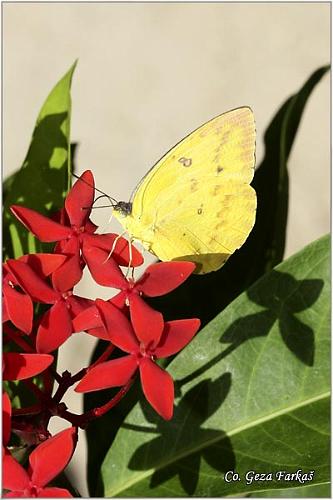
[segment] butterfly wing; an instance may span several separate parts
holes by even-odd
[[[162,260],[186,259],[195,261],[198,265],[197,272],[205,273],[219,268],[232,253],[242,245],[252,228],[255,220],[256,198],[254,190],[249,186],[254,173],[255,139],[255,127],[253,113],[249,108],[244,107],[220,115],[199,128],[184,139],[167,153],[153,168],[140,183],[134,195],[131,214],[120,220],[131,235],[142,242]]]
[[[200,190],[200,197],[193,191],[186,192],[185,185],[183,190],[179,189],[179,199],[183,200],[179,206],[168,211],[164,206],[158,213],[158,223],[151,249],[161,260],[175,259],[192,261],[197,264],[196,273],[206,273],[219,269],[236,249],[240,247],[246,239],[253,226],[256,207],[256,193],[248,184],[240,184],[236,181],[226,181],[207,178],[204,185]]]

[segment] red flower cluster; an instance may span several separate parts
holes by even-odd
[[[47,484],[59,474],[68,464],[74,451],[77,438],[77,430],[73,427],[69,428],[48,439],[33,450],[29,457],[29,467],[27,472],[11,454],[7,447],[11,431],[11,404],[8,396],[5,392],[3,395],[3,488],[10,491],[3,497],[8,498],[12,497],[15,498],[25,497],[29,498],[40,497],[44,498],[51,497],[55,498],[68,497],[73,497],[67,489],[52,487],[47,487]]]
[[[7,497],[24,497],[71,496],[67,490],[47,486],[69,462],[75,447],[78,427],[85,428],[91,420],[110,410],[128,391],[138,371],[144,394],[151,406],[165,419],[171,419],[173,412],[174,390],[172,377],[158,365],[157,360],[177,353],[191,340],[199,328],[200,322],[196,318],[164,322],[163,315],[146,303],[145,298],[164,295],[182,284],[195,269],[192,262],[172,262],[152,264],[137,281],[126,277],[119,266],[136,267],[143,263],[143,256],[130,242],[115,234],[96,234],[97,227],[89,220],[94,198],[94,181],[91,171],[85,171],[68,194],[64,207],[55,219],[50,219],[28,208],[16,205],[11,207],[13,213],[41,242],[56,242],[53,254],[32,254],[9,260],[3,265],[3,316],[6,351],[3,358],[3,380],[22,380],[38,402],[27,408],[12,408],[6,392],[3,399],[4,417],[4,487],[8,490]],[[105,351],[95,363],[73,375],[66,371],[61,376],[55,370],[51,353],[57,349],[75,332],[85,332],[110,342]],[[81,415],[72,414],[62,401],[64,393],[77,382],[76,392],[90,392],[117,386],[121,389],[110,401]],[[74,287],[80,280],[86,265],[97,284],[118,289],[120,293],[106,301],[97,298],[95,301],[74,294]],[[26,471],[11,455],[7,447],[12,433],[20,437],[28,447],[35,446],[29,457],[29,467]],[[56,414],[71,423],[72,427],[51,437],[47,428],[50,420]],[[123,351],[123,355],[109,360],[115,347]],[[54,383],[58,384],[57,390],[53,391]]]

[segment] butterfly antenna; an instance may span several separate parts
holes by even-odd
[[[105,205],[93,206],[97,203],[96,202],[105,197],[105,195],[98,195],[100,196],[96,197],[94,201],[92,206],[90,207],[95,209],[98,208],[109,208],[114,206],[114,205],[110,200],[110,205]]]
[[[81,207],[84,209],[89,210],[101,208],[114,208],[114,204],[110,201],[110,204],[108,205],[104,205],[94,206],[97,201],[102,198],[106,196],[105,195],[101,195],[96,198],[91,206]]]
[[[79,176],[74,173],[72,173],[73,176],[79,180],[85,183],[96,191],[100,193],[105,197],[106,197],[110,200],[112,208],[115,204],[117,204],[118,203],[116,199],[107,194],[103,191],[91,185],[90,183],[83,179]],[[99,196],[95,201],[100,198],[103,196]]]

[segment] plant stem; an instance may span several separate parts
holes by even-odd
[[[135,379],[135,377],[134,377],[129,380],[109,402],[100,407],[94,408],[96,409],[91,410],[94,416],[95,417],[99,417],[103,415],[116,405],[127,393],[132,385]]]
[[[62,376],[56,373],[54,375],[59,385],[59,386],[53,398],[54,403],[59,403],[67,390],[71,386],[82,378],[91,368],[104,361],[109,357],[115,348],[115,346],[110,343],[109,345],[99,358],[97,359],[95,363],[88,368],[84,368],[75,374],[71,376],[71,374],[67,371],[62,374]]]
[[[89,371],[91,369],[102,362],[106,361],[109,357],[115,348],[115,347],[111,342],[109,345],[99,358],[89,367]]]
[[[84,429],[86,428],[90,421],[103,415],[115,406],[126,394],[129,390],[133,383],[135,378],[133,377],[127,382],[109,402],[100,407],[97,407],[86,412],[80,415],[74,414],[66,410],[59,412],[58,415],[63,418],[67,420],[75,426]]]
[[[85,374],[86,372],[86,368],[83,368],[83,369],[76,373],[75,375],[71,376],[71,374],[67,371],[65,371],[62,375],[60,380],[58,380],[59,385],[57,390],[55,394],[52,399],[55,404],[58,404],[70,386],[71,386],[76,382],[80,380]]]
[[[13,416],[30,415],[37,414],[41,411],[42,407],[40,403],[38,403],[36,404],[28,407],[16,409],[12,409],[12,414]]]

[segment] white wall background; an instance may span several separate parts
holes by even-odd
[[[262,136],[274,113],[290,94],[298,90],[310,73],[330,61],[330,3],[323,3],[96,3],[3,3],[3,155],[5,176],[19,167],[25,155],[39,108],[51,88],[77,57],[79,61],[73,83],[72,140],[80,143],[77,160],[80,173],[89,167],[94,171],[97,186],[119,199],[127,199],[136,183],[164,152],[190,131],[217,114],[242,105],[250,105],[255,112],[258,136],[258,165],[263,155]],[[329,231],[330,133],[330,82],[327,74],[315,90],[308,103],[289,162],[290,178],[290,211],[287,242],[287,256],[295,252],[312,240]],[[68,368],[74,372],[87,364],[92,347],[92,340],[78,335],[61,349],[61,369]],[[85,463],[84,436],[80,437],[80,450],[70,466],[81,494],[88,494],[83,478]],[[82,295],[96,296],[98,289],[88,281],[79,289]],[[81,396],[74,395],[67,401],[72,411],[81,412]],[[108,221],[108,214],[101,210],[94,219],[105,228]],[[110,294],[104,289],[104,298]]]

